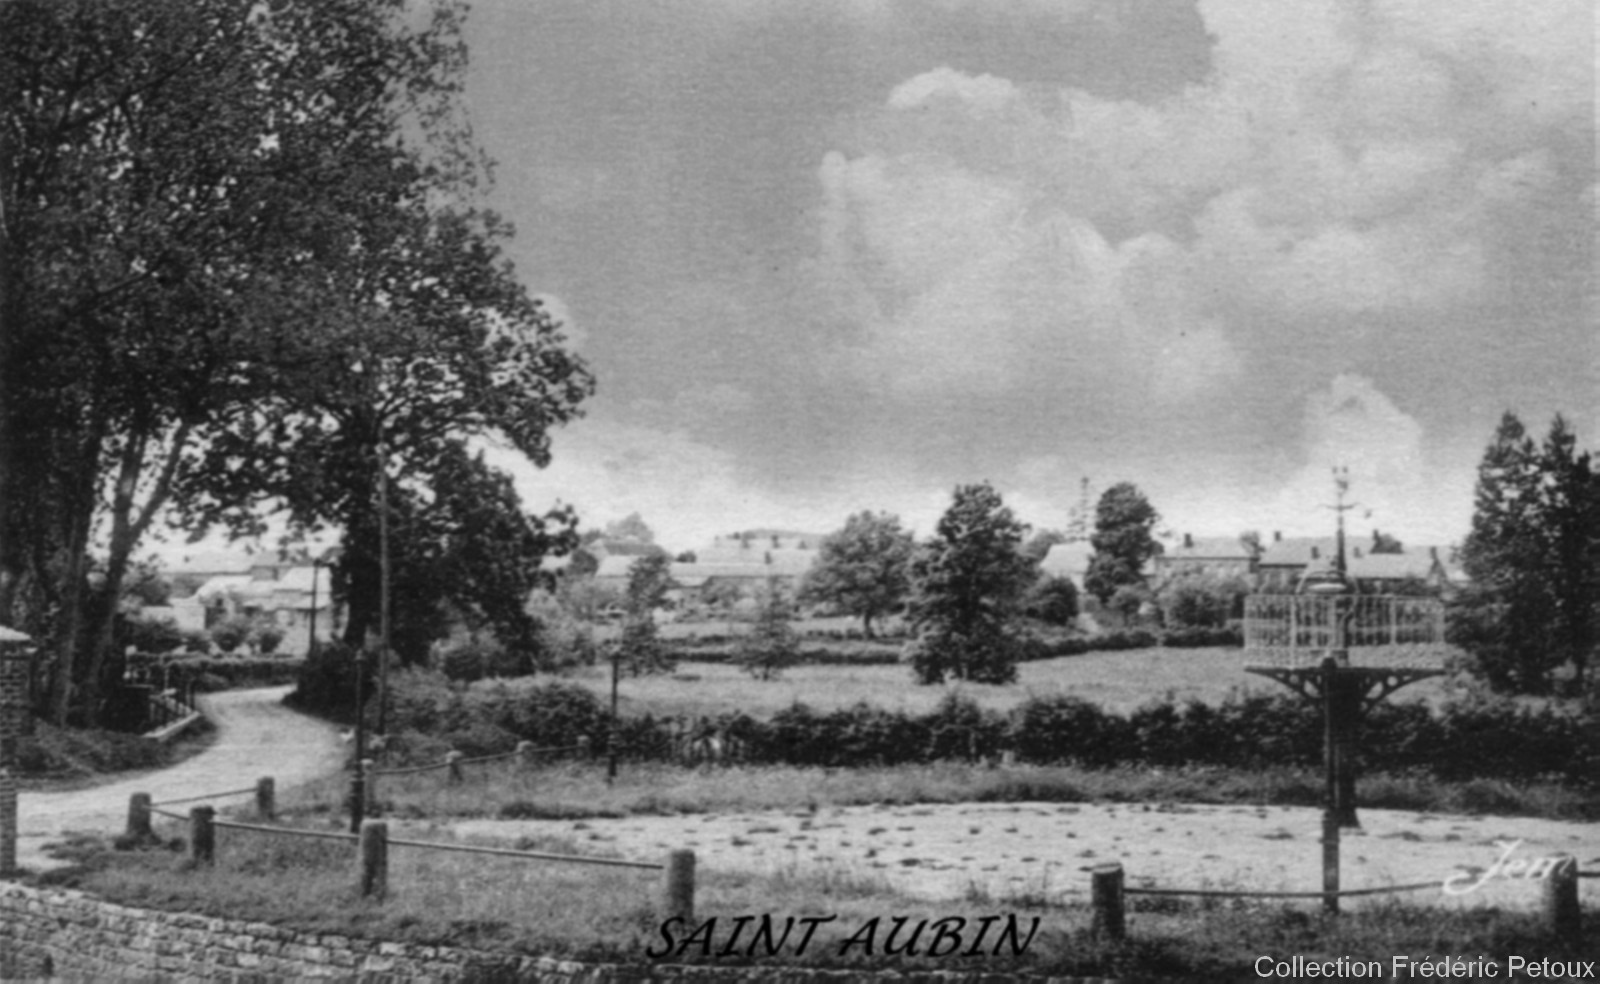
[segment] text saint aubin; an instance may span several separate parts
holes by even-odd
[[[1006,948],[1013,955],[1022,955],[1033,940],[1042,919],[1032,916],[1024,936],[1018,916],[1009,913],[970,919],[957,916],[913,921],[907,916],[871,917],[837,943],[838,956],[894,955],[940,957],[999,955]],[[645,953],[653,959],[694,956],[703,958],[773,956],[785,951],[794,957],[803,956],[818,926],[838,921],[837,915],[774,918],[770,913],[720,919],[712,917],[691,928],[685,920],[675,917],[660,924],[660,943],[652,944]]]

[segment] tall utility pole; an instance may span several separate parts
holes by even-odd
[[[386,723],[388,700],[388,674],[391,639],[389,516],[386,449],[381,430],[377,441],[378,459],[378,473],[377,478],[379,505],[380,573],[380,621],[379,630],[380,642],[378,672],[378,703],[377,734],[387,735]]]

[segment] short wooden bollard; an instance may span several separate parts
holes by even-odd
[[[576,744],[578,747],[578,754],[580,758],[586,759],[591,756],[591,740],[586,734],[578,737]]]
[[[374,897],[381,900],[385,897],[387,889],[387,822],[382,820],[366,820],[361,824],[359,845],[360,865],[360,889],[362,897]]]
[[[1572,856],[1561,856],[1553,860],[1553,866],[1545,878],[1543,888],[1543,913],[1550,932],[1561,942],[1574,948],[1579,944],[1582,933],[1577,859]]]
[[[463,756],[461,752],[453,750],[446,754],[446,762],[448,766],[450,782],[459,782],[464,779],[464,775],[460,763]]]
[[[1124,871],[1121,864],[1115,863],[1098,867],[1091,870],[1092,934],[1114,941],[1124,940],[1126,936],[1124,881]]]
[[[126,833],[127,837],[137,842],[149,842],[155,839],[152,828],[151,797],[149,793],[137,792],[130,795]]]
[[[695,854],[693,850],[681,849],[670,851],[665,864],[662,921],[680,917],[685,925],[692,924],[694,919],[695,869]]]
[[[214,863],[215,847],[214,808],[210,806],[196,806],[191,809],[191,857],[194,863],[208,865]]]
[[[271,821],[275,819],[275,780],[271,777],[262,777],[257,780],[255,794],[256,810],[258,818],[265,821]]]
[[[520,767],[525,769],[532,766],[534,760],[533,745],[530,741],[524,740],[517,743],[515,755],[517,762]]]

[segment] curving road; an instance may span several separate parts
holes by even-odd
[[[86,789],[63,792],[23,792],[19,794],[18,865],[35,872],[65,865],[45,854],[43,848],[69,832],[119,833],[125,826],[129,796],[136,792],[148,792],[156,803],[213,792],[252,788],[259,777],[272,776],[280,793],[287,788],[340,771],[348,752],[333,725],[285,707],[281,702],[292,687],[279,687],[232,691],[200,696],[199,708],[218,730],[214,743],[204,751],[172,767]],[[254,792],[210,799],[217,806],[251,802]],[[171,808],[176,812],[187,812],[187,804]]]

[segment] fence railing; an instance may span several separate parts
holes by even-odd
[[[1221,898],[1240,899],[1335,899],[1444,889],[1451,882],[1443,880],[1352,889],[1313,891],[1270,891],[1129,887],[1125,886],[1123,865],[1116,862],[1086,869],[1091,875],[1092,932],[1112,940],[1123,940],[1127,936],[1125,901],[1127,896]],[[1581,911],[1578,892],[1578,879],[1600,877],[1600,871],[1580,871],[1575,857],[1564,855],[1552,860],[1543,880],[1542,917],[1554,937],[1575,944],[1581,933]]]
[[[692,923],[695,891],[695,853],[689,849],[671,850],[663,862],[649,862],[618,858],[519,850],[443,842],[390,838],[386,820],[363,820],[359,833],[317,830],[271,825],[276,812],[274,779],[263,776],[254,787],[153,802],[148,793],[133,793],[129,801],[126,838],[135,843],[153,843],[158,840],[152,828],[153,815],[190,824],[189,848],[192,861],[198,865],[212,865],[216,857],[216,828],[263,834],[354,842],[357,846],[357,879],[362,896],[383,899],[388,891],[388,850],[391,845],[405,848],[475,854],[539,862],[566,863],[664,872],[661,893],[662,919],[679,918]],[[187,815],[163,808],[169,806],[215,800],[254,792],[255,812],[262,824],[216,818],[216,808],[208,803],[192,806]],[[489,756],[464,761],[458,757],[444,765],[456,766],[511,757]],[[511,756],[546,750],[520,749]]]
[[[1379,650],[1387,662],[1437,662],[1444,657],[1445,615],[1443,603],[1435,598],[1388,595],[1249,595],[1245,600],[1243,631],[1244,649],[1263,660],[1279,663],[1315,665],[1329,650]]]

